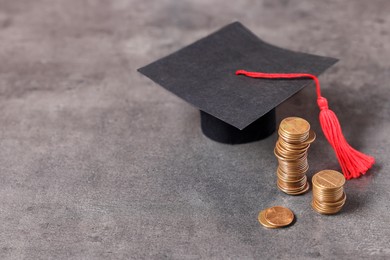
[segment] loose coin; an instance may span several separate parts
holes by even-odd
[[[258,216],[258,220],[260,224],[267,228],[277,228],[277,227],[269,223],[265,218],[265,210],[264,210],[260,212]]]
[[[292,211],[290,209],[280,206],[275,206],[265,210],[265,220],[272,225],[279,227],[283,227],[288,225],[291,224],[294,219],[294,215]]]

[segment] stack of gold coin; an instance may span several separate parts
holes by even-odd
[[[280,190],[291,195],[297,195],[305,193],[309,188],[306,173],[308,170],[307,152],[311,143],[315,140],[316,136],[314,132],[310,130],[310,124],[304,119],[297,117],[287,117],[280,124],[278,133],[279,137],[274,152],[278,160],[279,164],[277,171],[277,185]]]
[[[277,228],[284,227],[289,225],[293,222],[294,218],[294,216],[293,212],[289,209],[284,207],[278,206],[273,206],[275,207],[268,208],[260,212],[258,216],[258,221],[264,226],[268,228]]]
[[[313,190],[313,194],[312,205],[313,209],[319,213],[324,214],[334,214],[340,211],[344,204],[346,200],[346,196],[344,192],[343,186],[345,183],[345,177],[340,173],[336,171],[332,170],[323,170],[314,175],[312,179]]]

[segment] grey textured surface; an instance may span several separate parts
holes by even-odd
[[[327,258],[390,258],[389,178],[390,142],[390,85],[390,1],[231,1],[106,1],[0,0],[0,178],[0,259],[202,259]],[[324,96],[329,98],[330,105],[339,116],[346,136],[354,146],[376,157],[378,163],[367,175],[346,185],[348,200],[341,214],[329,217],[315,214],[310,207],[311,194],[293,198],[278,192],[274,185],[276,162],[272,152],[276,136],[251,144],[233,146],[218,144],[203,137],[199,127],[199,112],[139,74],[136,69],[197,39],[234,20],[240,20],[265,41],[290,49],[341,58],[340,62],[321,77]],[[286,116],[296,115],[308,119],[316,131],[320,132],[314,90],[308,87],[278,108],[278,121]],[[256,218],[259,210],[272,205],[283,205],[291,208],[297,216],[296,224],[287,229],[267,230],[258,225]],[[310,152],[310,174],[325,168],[338,169],[337,161],[320,133]]]

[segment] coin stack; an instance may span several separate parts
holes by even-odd
[[[345,183],[345,177],[339,172],[332,170],[323,170],[314,175],[312,179],[313,190],[313,194],[312,205],[313,209],[319,213],[324,214],[334,214],[340,211],[344,204],[346,200],[346,196],[344,192],[343,186]]]
[[[294,214],[293,213],[290,209],[280,206],[273,206],[275,207],[268,208],[260,212],[258,216],[258,221],[264,226],[268,228],[277,228],[284,227],[289,225],[293,222],[294,218]]]
[[[307,152],[311,143],[315,140],[316,136],[314,132],[310,130],[310,124],[304,119],[297,117],[287,117],[280,124],[278,132],[279,136],[274,152],[274,153],[278,160],[279,165],[277,171],[277,185],[280,190],[290,195],[299,195],[305,193],[309,188],[306,173],[308,171]]]

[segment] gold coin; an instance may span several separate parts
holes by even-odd
[[[278,155],[282,158],[287,159],[292,159],[294,160],[303,157],[306,153],[306,151],[296,150],[298,151],[290,151],[283,148],[281,148],[277,145],[275,148],[275,151],[276,149]]]
[[[331,202],[327,202],[321,201],[316,198],[315,199],[319,204],[324,206],[325,207],[337,207],[344,204],[346,200],[346,195],[344,192],[342,196],[339,200]]]
[[[267,228],[277,228],[277,226],[271,225],[265,218],[265,210],[264,210],[260,212],[258,216],[258,220],[260,224]]]
[[[301,140],[301,143],[294,143],[294,144],[287,142],[290,140],[285,140],[280,135],[278,140],[279,142],[282,146],[291,150],[307,150],[307,149],[310,145],[311,144],[303,143]]]
[[[305,178],[307,178],[305,174],[294,176],[296,175],[291,176],[283,173],[279,170],[277,172],[277,177],[285,182],[292,183],[298,182]]]
[[[282,120],[282,122],[280,124],[280,128],[282,131],[287,133],[291,135],[303,135],[310,131],[310,124],[305,120],[301,118],[297,117],[289,117]]]
[[[291,191],[298,191],[302,190],[302,189],[307,182],[307,178],[305,175],[301,180],[295,181],[285,181],[280,178],[277,181],[279,185],[280,186],[285,189],[287,189]]]
[[[272,225],[279,227],[287,226],[287,225],[291,224],[294,219],[294,215],[292,211],[290,209],[283,207],[279,206],[275,206],[265,210],[265,220]]]
[[[342,187],[345,183],[345,177],[340,173],[336,171],[332,170],[323,170],[314,175],[312,179],[313,185],[315,185],[319,187],[329,189],[333,189]]]
[[[280,170],[284,172],[286,175],[295,176],[299,176],[305,174],[309,168],[308,164],[305,165],[305,168],[298,167],[300,168],[292,167],[286,167],[281,164],[279,164],[279,166]]]
[[[279,182],[277,182],[277,187],[283,192],[289,195],[294,195],[292,196],[300,195],[305,193],[309,190],[310,186],[309,183],[307,183],[299,189],[297,190],[292,190],[294,191],[285,188],[279,185]]]
[[[303,143],[307,144],[311,144],[310,143],[314,142],[315,138],[316,140],[316,135],[314,131],[310,130],[308,139],[304,141],[306,142]]]
[[[302,135],[297,135],[295,136],[287,134],[280,129],[279,129],[278,133],[280,138],[286,143],[291,145],[295,145],[295,144],[300,146],[301,143],[308,139],[309,135],[309,132],[306,133]]]
[[[275,156],[282,161],[292,161],[303,160],[307,159],[307,154],[306,152],[298,154],[289,158],[288,158],[280,153],[280,150],[275,147],[274,152]]]
[[[313,187],[313,195],[316,199],[322,203],[333,203],[333,202],[341,200],[345,194],[343,190],[343,188],[339,188],[339,189],[332,192],[318,189],[314,184]]]
[[[315,200],[312,200],[312,208],[317,212],[321,214],[324,214],[329,215],[338,213],[341,209],[343,207],[344,203],[341,205],[337,207],[324,207],[319,203]]]

